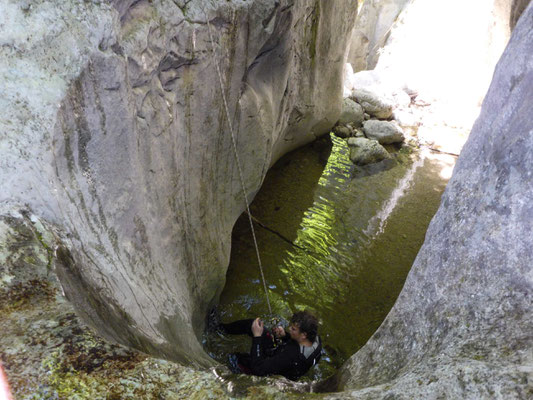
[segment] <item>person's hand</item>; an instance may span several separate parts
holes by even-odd
[[[254,337],[259,337],[262,335],[264,327],[264,325],[260,318],[256,318],[252,324],[252,325],[251,329]]]
[[[273,330],[274,335],[279,338],[285,337],[286,333],[285,329],[281,326],[276,326]]]

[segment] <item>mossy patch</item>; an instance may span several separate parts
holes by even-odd
[[[54,299],[57,292],[57,290],[49,281],[38,279],[34,279],[24,282],[19,282],[5,289],[0,291],[0,312],[20,311],[27,307],[32,306],[35,302],[43,300],[49,301]]]

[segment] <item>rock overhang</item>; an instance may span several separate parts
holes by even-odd
[[[31,15],[45,27],[49,10],[60,20],[58,32],[74,31],[81,39],[70,55],[70,40],[48,31],[38,40],[29,36],[28,50],[55,43],[54,52],[16,51],[9,56],[4,72],[8,83],[13,70],[24,63],[45,72],[40,84],[32,86],[32,92],[15,93],[9,106],[22,117],[9,127],[10,136],[3,143],[28,151],[27,158],[12,154],[3,162],[2,181],[8,188],[1,201],[17,209],[23,205],[64,231],[63,240],[57,249],[57,271],[66,294],[83,317],[109,339],[166,358],[204,366],[213,365],[199,344],[207,308],[215,303],[223,285],[232,225],[244,207],[223,101],[227,101],[249,197],[257,191],[270,164],[279,156],[329,130],[340,112],[341,73],[346,53],[346,41],[356,14],[352,3],[345,0],[333,7],[325,1],[283,2],[263,1],[206,2],[130,1],[98,2],[81,6],[67,1],[57,8],[45,2],[32,4],[28,12],[14,6],[13,11],[22,22]],[[16,101],[33,102],[30,117]],[[32,133],[24,129],[26,117],[35,126]],[[323,44],[321,38],[335,39],[333,49]],[[339,25],[330,23],[342,14],[345,18]],[[21,46],[22,38],[13,38],[13,47]],[[322,83],[316,79],[317,75],[332,77]],[[53,94],[43,103],[43,92]]]

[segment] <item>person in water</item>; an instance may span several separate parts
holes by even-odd
[[[260,318],[235,321],[231,323],[220,325],[221,331],[228,334],[247,334],[252,337],[252,346],[249,354],[239,353],[230,355],[230,369],[236,373],[244,373],[259,376],[271,375],[275,374],[284,376],[289,379],[296,380],[303,375],[320,360],[322,347],[320,338],[317,333],[318,329],[318,321],[316,317],[307,311],[301,311],[294,314],[291,318],[289,327],[287,332],[282,326],[276,326],[271,332],[265,328]]]

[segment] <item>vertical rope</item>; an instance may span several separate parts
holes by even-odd
[[[251,229],[254,244],[262,281],[266,297],[268,307],[270,315],[272,315],[272,311],[265,279],[264,275],[258,246],[252,219],[252,215],[250,209],[242,170],[238,154],[234,132],[230,116],[220,69],[218,61],[215,52],[214,43],[211,30],[211,26],[205,10],[204,12],[208,30],[209,39],[211,44],[212,54],[218,78],[226,116],[230,132],[236,162],[238,169],[243,195],[245,201],[248,218]]]

